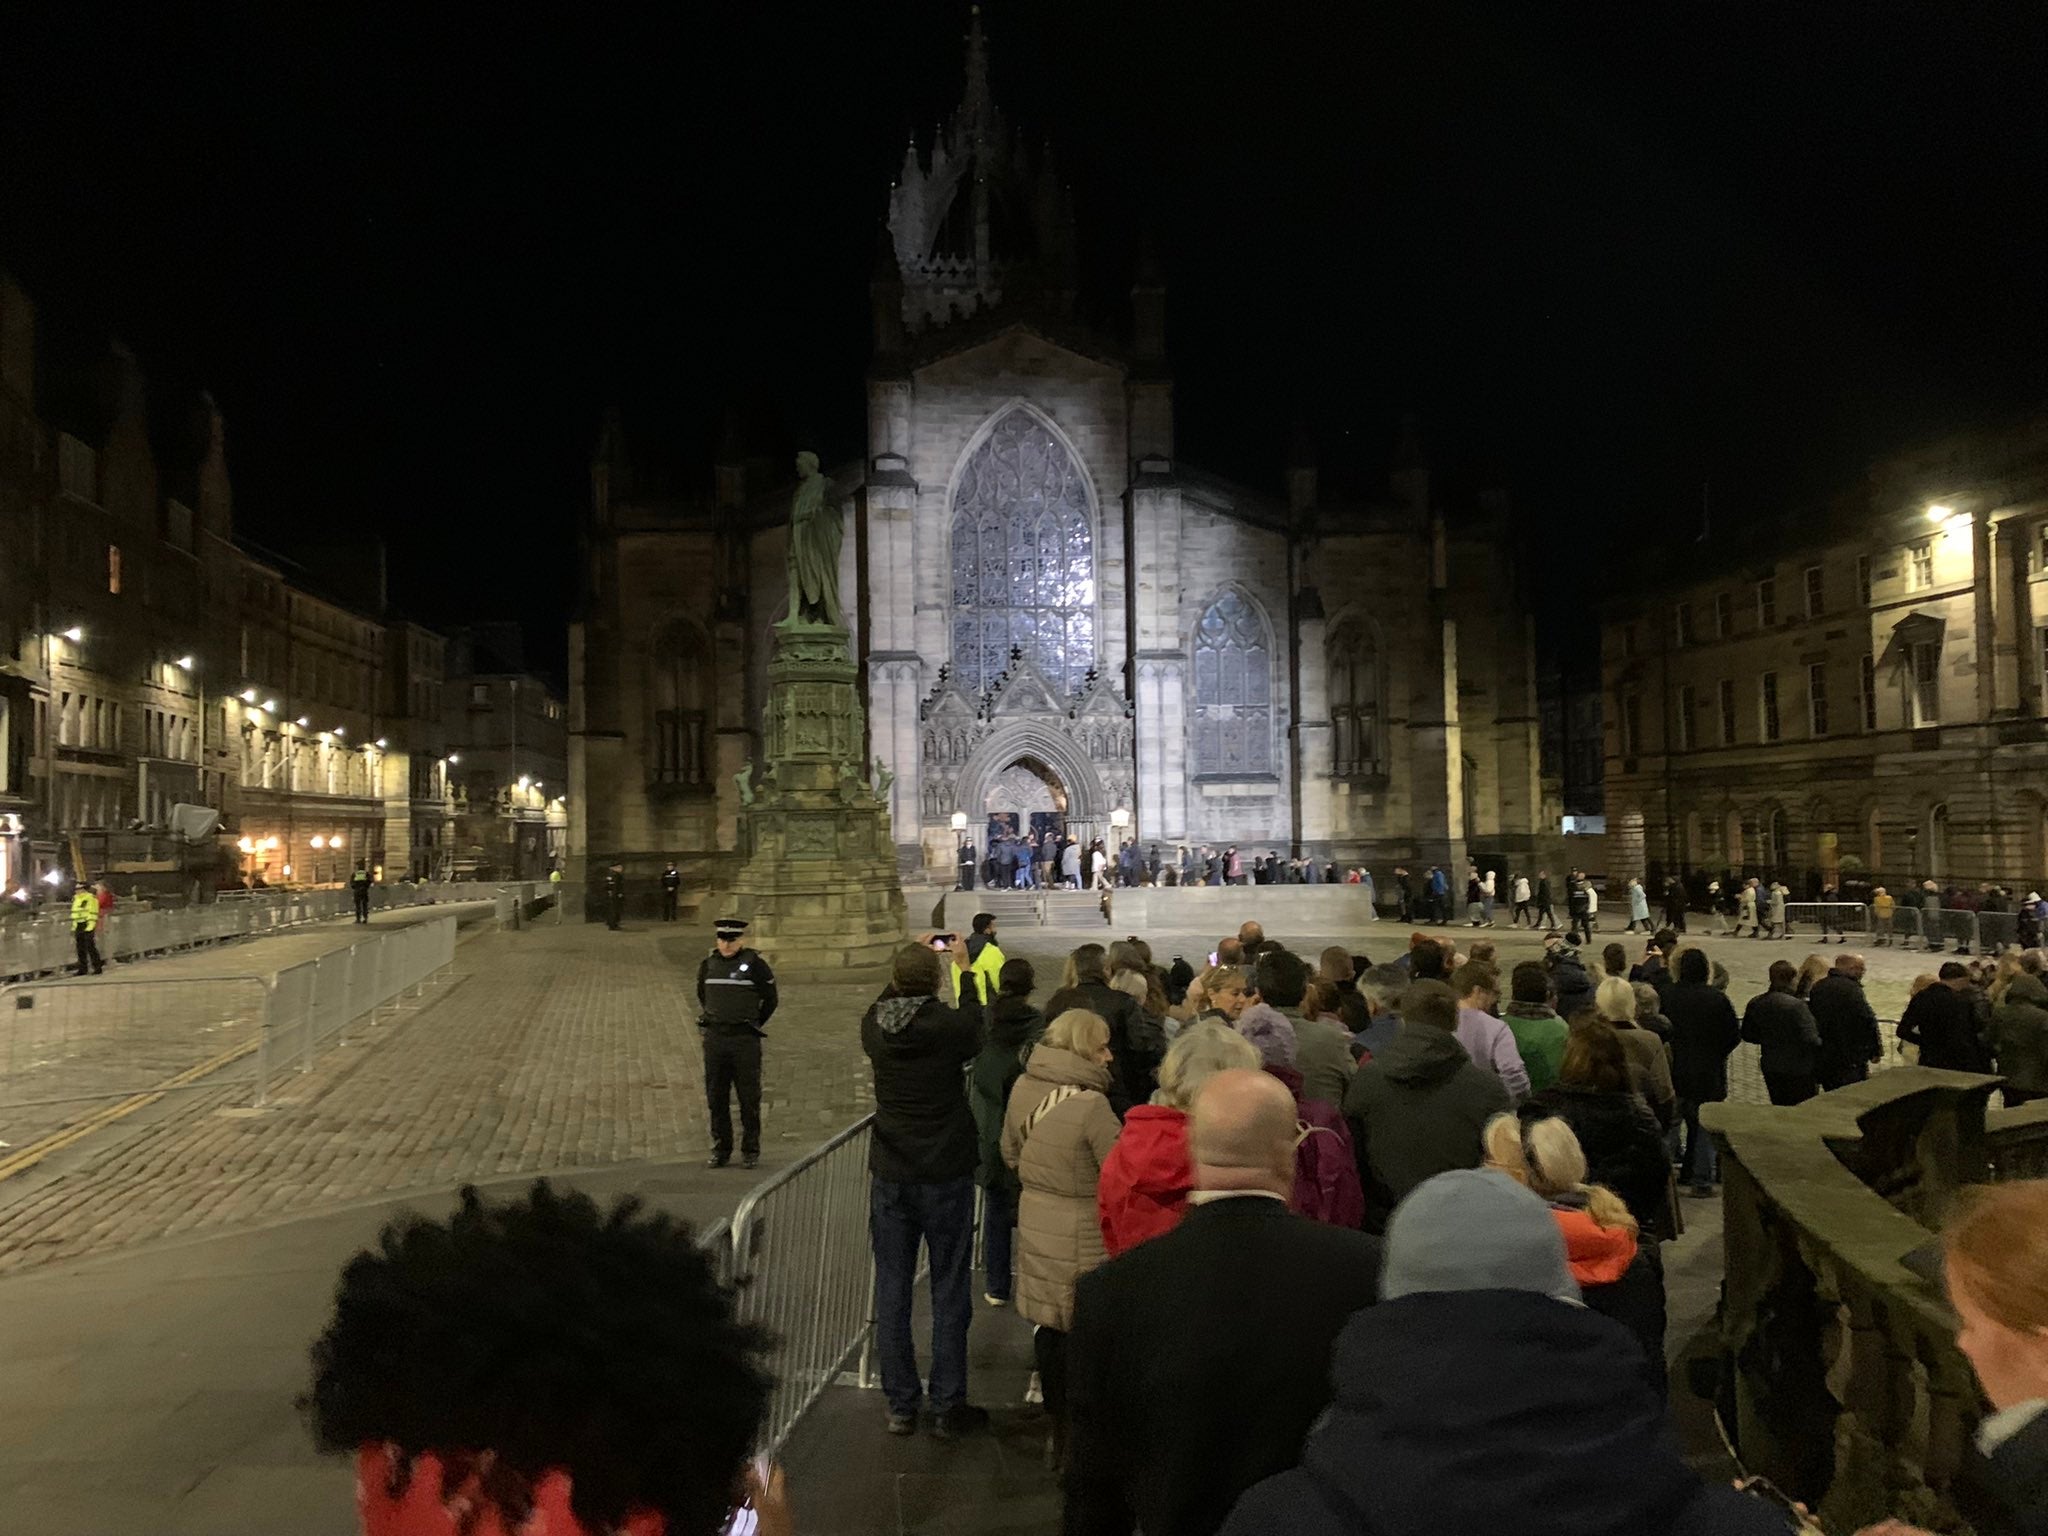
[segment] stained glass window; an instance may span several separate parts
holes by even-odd
[[[1011,648],[1021,648],[1055,686],[1078,692],[1095,662],[1095,572],[1087,486],[1082,469],[1041,421],[1019,409],[1001,418],[963,468],[953,507],[953,673],[970,692],[985,691],[1008,666]]]
[[[1237,592],[1224,592],[1205,612],[1196,630],[1194,658],[1195,693],[1195,769],[1198,774],[1272,773],[1270,643],[1266,626],[1258,611]]]

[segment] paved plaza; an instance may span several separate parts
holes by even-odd
[[[468,1180],[510,1189],[535,1173],[562,1174],[602,1195],[631,1189],[699,1222],[727,1214],[758,1176],[700,1167],[708,1146],[691,981],[708,937],[682,925],[631,923],[623,932],[547,918],[516,932],[476,927],[459,944],[451,974],[414,1005],[360,1030],[254,1113],[234,1086],[185,1090],[82,1137],[0,1187],[0,1389],[36,1411],[10,1414],[0,1432],[0,1497],[24,1526],[56,1535],[136,1528],[170,1533],[353,1530],[348,1468],[318,1461],[291,1406],[340,1264],[403,1204],[446,1210],[449,1191]],[[981,1446],[885,1441],[874,1395],[835,1390],[789,1451],[804,1530],[852,1532],[1045,1530],[1054,1495],[1037,1461],[1039,1422],[1021,1403],[1029,1349],[1012,1319],[977,1308],[977,1394],[997,1411],[998,1433]],[[791,983],[765,1049],[765,1176],[866,1112],[873,1098],[856,1026],[872,985]],[[1710,1316],[1720,1271],[1718,1201],[1686,1202],[1695,1229],[1670,1251],[1673,1354],[1697,1337]],[[1046,996],[1071,945],[1114,935],[1100,926],[1079,930],[1006,929],[1005,950],[1033,960]],[[1708,949],[1730,965],[1737,1004],[1757,989],[1770,958],[1805,956],[1806,944],[1708,939]],[[1893,1017],[1925,955],[1871,950],[1873,1001]],[[1330,941],[1389,960],[1409,930],[1383,922],[1358,935],[1278,935],[1311,955]],[[1202,960],[1219,934],[1153,933],[1158,958]],[[300,932],[238,946],[241,959],[296,957],[317,935]],[[191,955],[123,969],[168,977],[221,958]],[[1504,963],[1538,952],[1535,936],[1495,930]],[[1736,1074],[1740,1094],[1762,1098],[1752,1064]]]

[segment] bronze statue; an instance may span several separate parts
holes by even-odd
[[[843,535],[842,515],[828,478],[820,472],[817,454],[804,450],[796,458],[800,478],[792,502],[788,562],[790,582],[789,621],[841,628],[845,627],[838,593],[840,549]]]

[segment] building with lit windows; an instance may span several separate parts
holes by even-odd
[[[439,751],[443,641],[419,626],[386,621],[381,590],[348,602],[318,590],[305,574],[236,543],[222,419],[208,398],[153,391],[133,356],[94,338],[49,338],[20,286],[0,274],[0,671],[0,888],[9,896],[81,873],[109,876],[120,890],[187,894],[241,881],[322,885],[342,880],[359,857],[394,874],[422,871],[411,850],[417,827],[443,839],[448,797]],[[428,757],[424,777],[413,778],[417,754]]]
[[[1874,880],[1899,893],[1910,880],[2040,886],[2048,874],[2048,414],[2012,426],[1958,436],[1875,464],[1866,486],[1769,534],[1722,538],[1689,551],[1681,572],[1606,611],[1602,647],[1610,872],[1743,870],[1780,875],[1796,887]]]
[[[978,844],[999,827],[1065,831],[1080,840],[1134,837],[1171,860],[1178,844],[1236,845],[1375,867],[1515,857],[1557,830],[1542,825],[1532,631],[1514,579],[1503,499],[1447,497],[1412,432],[1387,423],[1388,471],[1366,495],[1339,494],[1304,443],[1266,491],[1199,470],[1200,445],[1178,440],[1163,279],[1153,262],[1139,263],[1122,335],[1091,327],[1076,315],[1076,231],[1061,180],[997,110],[980,18],[968,38],[964,94],[935,140],[907,148],[868,291],[875,352],[866,386],[865,453],[831,472],[844,524],[839,589],[863,684],[867,759],[886,795],[899,868],[951,882],[962,824]],[[759,761],[772,627],[784,617],[791,465],[751,463],[727,447],[699,493],[666,464],[635,455],[618,421],[605,428],[592,467],[578,620],[570,633],[570,879],[619,859],[640,880],[677,858],[692,889],[716,884],[738,864],[740,770]]]
[[[450,634],[443,725],[449,753],[447,775],[453,798],[448,848],[451,870],[456,877],[534,880],[545,878],[561,858],[567,822],[567,715],[558,693],[525,665],[523,642],[517,624],[493,624],[455,630]]]

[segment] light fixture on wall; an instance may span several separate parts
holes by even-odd
[[[311,846],[316,850],[324,848],[326,844],[326,839],[321,835],[316,834],[310,840]]]
[[[957,810],[951,814],[951,828],[957,833],[964,833],[968,825],[968,817],[964,811]]]
[[[189,654],[176,658],[175,665],[184,671],[191,672],[195,665],[195,658]]]
[[[1121,830],[1129,826],[1131,819],[1131,811],[1127,808],[1119,806],[1110,811],[1110,820],[1112,827]]]
[[[75,643],[82,641],[84,634],[82,627],[74,625],[67,628],[61,632],[62,637]]]

